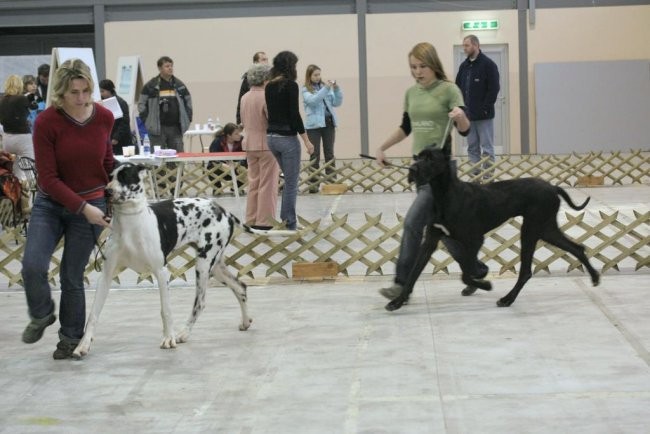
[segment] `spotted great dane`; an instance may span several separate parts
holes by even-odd
[[[230,288],[240,304],[242,318],[238,328],[243,331],[248,329],[252,321],[247,310],[246,285],[228,270],[224,262],[224,252],[232,237],[236,226],[240,226],[247,234],[291,236],[296,231],[271,230],[267,231],[254,229],[240,222],[236,217],[225,210],[213,199],[189,198],[169,200],[148,204],[144,191],[145,166],[127,163],[117,167],[113,172],[107,190],[111,198],[113,213],[111,224],[112,232],[107,242],[105,264],[99,280],[94,302],[86,326],[84,335],[73,353],[73,358],[82,358],[89,352],[99,317],[109,291],[111,281],[116,271],[122,267],[128,267],[139,273],[149,272],[154,275],[159,285],[163,331],[163,337],[160,347],[166,349],[175,348],[178,343],[186,342],[197,319],[204,308],[207,285],[211,275]],[[191,313],[185,325],[179,332],[175,332],[171,309],[168,282],[170,274],[166,267],[166,257],[172,250],[190,243],[196,248],[196,294]]]

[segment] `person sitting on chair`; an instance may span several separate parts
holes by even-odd
[[[224,127],[215,134],[215,138],[210,145],[209,152],[242,152],[242,127],[232,123],[227,123]],[[208,163],[208,169],[211,182],[214,184],[213,191],[218,191],[222,188],[221,180],[233,181],[230,172],[230,167],[225,163],[215,162],[213,161]],[[242,160],[241,164],[246,168],[246,161]]]

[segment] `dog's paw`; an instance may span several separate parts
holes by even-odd
[[[188,341],[191,333],[189,329],[186,327],[176,334],[176,342],[180,344],[180,343],[184,343]]]
[[[490,281],[481,279],[476,279],[478,280],[473,280],[473,286],[486,291],[491,291],[492,289],[492,285]]]
[[[464,296],[470,296],[474,294],[477,289],[476,287],[468,285],[461,291],[461,295]]]
[[[596,276],[592,276],[592,285],[595,287],[599,286],[600,282],[600,275],[598,274],[594,275]]]
[[[500,299],[496,303],[498,307],[509,307],[514,302],[504,297]]]
[[[484,283],[484,287],[482,287],[480,288],[486,291],[491,291],[493,288],[492,284],[490,281],[486,280],[481,280],[479,281]]]
[[[252,318],[248,318],[248,319],[243,321],[239,326],[239,330],[242,331],[246,331],[251,325],[253,320]]]
[[[84,357],[89,353],[91,340],[82,339],[77,346],[73,352],[72,357],[77,360],[81,360]]]
[[[174,336],[167,336],[163,338],[163,339],[160,346],[161,349],[169,349],[176,348],[176,344],[177,344],[176,340]]]

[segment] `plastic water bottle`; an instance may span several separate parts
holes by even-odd
[[[143,156],[148,157],[151,155],[151,151],[150,140],[148,136],[148,134],[145,134],[143,141],[142,152]]]

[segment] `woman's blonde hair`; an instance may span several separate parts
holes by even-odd
[[[315,90],[314,85],[311,80],[311,77],[315,71],[320,70],[322,69],[317,66],[318,65],[310,64],[307,68],[306,70],[304,86],[308,89],[309,92],[313,93],[317,90]]]
[[[94,89],[94,83],[90,68],[81,59],[71,59],[66,61],[57,68],[54,75],[52,89],[52,103],[55,107],[60,108],[62,107],[64,94],[70,89],[72,80],[77,79],[83,79],[87,81],[91,96]]]
[[[21,77],[17,75],[13,74],[8,76],[4,84],[4,93],[7,95],[21,95],[23,92],[23,85]]]
[[[447,77],[437,52],[434,46],[427,42],[422,42],[415,45],[409,53],[408,58],[412,56],[426,65],[434,72],[437,79],[448,81]]]

